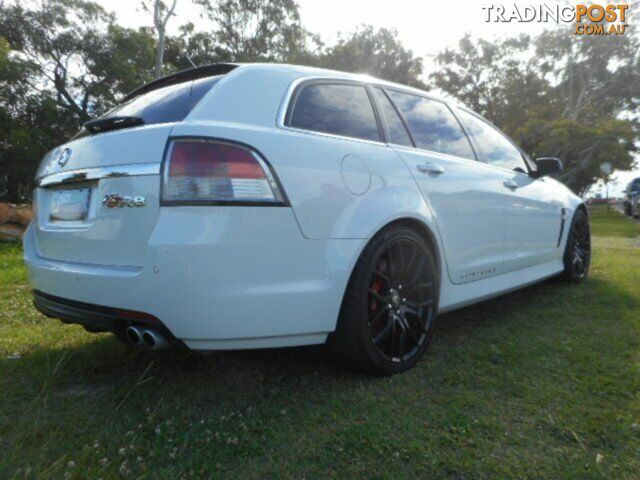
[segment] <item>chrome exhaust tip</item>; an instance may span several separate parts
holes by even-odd
[[[150,329],[147,329],[142,332],[142,340],[145,346],[146,346],[152,350],[159,350],[168,348],[169,344],[166,339],[162,335],[155,331]]]
[[[143,344],[142,339],[142,333],[137,327],[133,326],[129,326],[126,330],[126,337],[130,344],[135,346],[139,346]]]

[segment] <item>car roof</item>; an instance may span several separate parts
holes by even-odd
[[[436,94],[405,85],[384,80],[365,74],[350,73],[341,71],[301,65],[274,63],[230,63],[222,62],[183,70],[160,78],[143,85],[130,92],[122,101],[126,101],[138,96],[169,85],[217,75],[225,75],[234,71],[243,71],[252,70],[264,72],[277,70],[281,73],[286,72],[292,81],[299,79],[312,78],[322,78],[369,83],[417,94],[458,106],[466,109],[465,105],[454,97]]]
[[[245,70],[249,69],[262,70],[276,69],[281,70],[287,70],[295,77],[299,79],[310,78],[322,78],[351,81],[362,82],[374,84],[389,88],[392,88],[414,93],[422,96],[426,96],[440,101],[456,105],[462,108],[467,108],[464,104],[454,97],[449,96],[445,94],[439,94],[398,83],[392,82],[375,77],[368,74],[352,73],[342,71],[302,65],[275,63],[241,63],[237,65],[239,69]]]

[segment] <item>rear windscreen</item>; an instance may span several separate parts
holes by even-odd
[[[126,116],[141,117],[146,124],[174,122],[183,120],[214,84],[219,81],[220,77],[211,77],[172,85],[152,91],[134,98],[110,111],[103,118]]]
[[[114,108],[102,117],[104,119],[112,117],[140,117],[147,124],[178,122],[183,120],[210,89],[221,79],[220,75],[176,84],[157,89],[136,97]],[[83,128],[75,138],[79,138],[90,133]]]

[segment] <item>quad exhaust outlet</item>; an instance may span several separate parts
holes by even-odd
[[[134,326],[129,326],[126,330],[126,336],[131,345],[136,346],[143,346],[153,350],[159,350],[169,348],[169,343],[163,335],[152,329],[145,328],[141,328]]]
[[[159,350],[168,348],[169,344],[165,338],[165,337],[160,334],[154,330],[149,329],[145,329],[142,333],[142,338],[144,345],[152,350]]]

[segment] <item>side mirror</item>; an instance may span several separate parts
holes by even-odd
[[[561,160],[553,157],[542,157],[534,160],[537,168],[537,172],[536,176],[541,177],[554,174],[561,172],[563,168]]]

